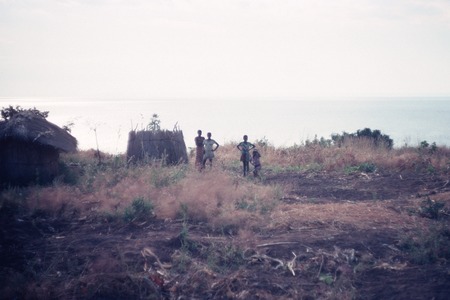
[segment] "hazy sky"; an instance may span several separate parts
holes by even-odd
[[[110,0],[0,0],[0,97],[195,97],[218,98],[241,97],[364,96],[450,96],[450,0]]]

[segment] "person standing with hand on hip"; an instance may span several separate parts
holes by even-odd
[[[203,168],[205,168],[207,160],[208,161],[209,159],[210,164],[210,168],[212,168],[212,161],[214,157],[214,153],[219,147],[219,145],[215,140],[211,139],[212,134],[209,131],[207,134],[207,139],[205,139],[203,143],[204,145],[205,151],[203,159]]]
[[[243,176],[247,175],[249,171],[249,163],[251,159],[250,152],[251,148],[252,149],[256,147],[252,143],[248,142],[248,136],[244,134],[243,138],[243,142],[242,142],[237,145],[237,149],[241,151],[241,156],[240,161],[244,162],[243,163]]]

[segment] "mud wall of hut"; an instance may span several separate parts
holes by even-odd
[[[188,159],[186,147],[182,131],[178,130],[173,131],[163,130],[149,131],[143,130],[145,131],[130,131],[129,136],[127,150],[127,157],[128,161],[133,162],[145,160],[162,160],[167,164],[172,164],[187,163]]]
[[[31,183],[37,183],[42,184],[51,182],[58,173],[59,167],[58,162],[59,156],[59,152],[52,147],[39,145],[7,139],[0,142],[0,186],[5,186],[10,184],[15,185],[25,185]]]

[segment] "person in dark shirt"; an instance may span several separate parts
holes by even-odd
[[[203,167],[203,158],[205,150],[204,149],[204,145],[203,143],[205,139],[202,135],[202,131],[200,130],[197,131],[198,135],[199,136],[195,137],[196,151],[196,156],[195,165],[200,171]]]
[[[242,142],[237,145],[237,150],[238,148],[241,152],[241,156],[240,161],[244,162],[243,163],[243,175],[245,176],[248,174],[249,170],[249,163],[251,159],[250,154],[250,150],[256,147],[252,143],[248,142],[248,136],[244,134],[243,138],[243,142]]]

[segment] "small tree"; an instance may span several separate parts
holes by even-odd
[[[156,131],[160,130],[160,124],[161,122],[159,118],[158,114],[153,114],[150,122],[147,127],[147,130]]]

